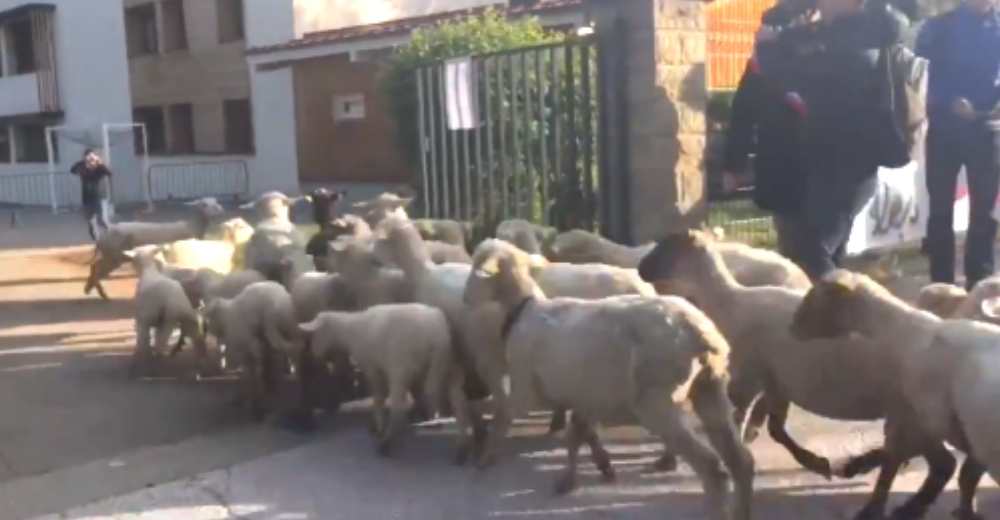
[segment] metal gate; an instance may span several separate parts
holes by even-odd
[[[416,70],[422,187],[421,208],[426,217],[468,220],[490,232],[503,219],[518,218],[563,229],[574,228],[589,229],[617,239],[624,239],[620,217],[627,213],[622,180],[626,178],[622,163],[613,159],[626,157],[610,147],[624,145],[623,132],[614,132],[625,123],[614,108],[624,102],[622,84],[614,83],[623,76],[605,64],[616,61],[603,42],[593,37],[573,37],[570,41],[436,62]]]

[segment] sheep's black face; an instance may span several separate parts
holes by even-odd
[[[674,233],[657,242],[653,249],[641,260],[638,266],[638,272],[643,281],[649,283],[668,282],[679,276],[679,271],[687,256],[691,254],[696,244],[694,236],[687,233]]]
[[[338,204],[346,195],[346,191],[337,191],[331,192],[323,187],[314,191],[310,195],[310,199],[312,203],[313,217],[314,222],[320,226],[324,225],[334,218],[334,213],[336,212]]]

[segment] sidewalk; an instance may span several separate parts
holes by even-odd
[[[568,497],[552,497],[549,492],[552,478],[563,466],[565,454],[559,441],[520,438],[509,444],[521,455],[485,472],[452,466],[448,459],[450,436],[430,431],[408,438],[395,459],[378,459],[365,428],[352,427],[308,445],[188,479],[180,480],[33,520],[423,520],[525,517],[555,520],[570,517],[583,519],[682,520],[702,517],[700,486],[685,466],[678,474],[642,475],[637,468],[655,459],[659,452],[658,443],[607,442],[620,477],[617,484],[599,484],[587,457],[583,457],[579,482],[584,487]],[[873,479],[829,482],[798,470],[783,450],[763,438],[753,445],[758,464],[754,517],[772,520],[820,520],[850,518],[870,491]],[[898,478],[895,492],[914,492],[925,473],[921,464],[914,464]],[[932,520],[945,519],[955,504],[955,493],[947,492],[927,517]],[[997,511],[997,493],[985,478],[980,501],[984,512]],[[809,437],[810,447],[843,445],[844,437],[826,434]],[[896,494],[891,502],[898,504],[903,498]]]

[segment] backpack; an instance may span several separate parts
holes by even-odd
[[[879,165],[888,168],[900,168],[918,159],[918,153],[926,132],[927,111],[925,102],[928,61],[916,55],[902,44],[895,44],[880,50],[876,68],[881,78],[879,92],[879,106],[884,110],[879,119],[884,127],[877,132],[879,152]]]

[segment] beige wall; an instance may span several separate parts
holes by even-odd
[[[218,36],[217,4],[215,0],[183,0],[188,48],[160,55],[135,57],[130,60],[131,92],[134,106],[159,106],[191,102],[193,108],[195,152],[220,153],[225,151],[223,104],[224,99],[248,99],[250,95],[248,70],[244,54],[246,44],[242,41],[220,44]],[[151,3],[159,0],[123,0],[124,8]],[[163,41],[162,18],[160,18],[160,43],[162,48]]]

